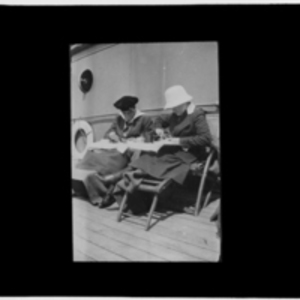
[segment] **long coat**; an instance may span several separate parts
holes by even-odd
[[[136,160],[130,164],[133,167],[141,170],[151,176],[162,179],[163,178],[170,178],[180,184],[183,184],[192,163],[198,160],[203,160],[205,153],[205,147],[211,145],[212,138],[210,132],[206,119],[205,112],[200,108],[196,108],[190,113],[186,112],[182,115],[178,116],[174,114],[168,114],[159,116],[154,123],[154,128],[168,128],[172,136],[180,139],[180,146],[163,146],[158,153],[144,153]]]
[[[126,168],[133,157],[133,153],[130,151],[126,151],[123,155],[116,150],[106,150],[89,150],[81,161],[75,166],[80,169],[93,170],[102,175],[109,175],[120,171]],[[109,133],[113,131],[121,138],[134,138],[144,136],[146,141],[150,141],[152,135],[151,133],[153,129],[152,127],[153,123],[152,119],[148,116],[144,115],[140,115],[127,125],[121,116],[117,116],[108,131],[105,133],[104,138],[108,138]],[[92,201],[97,198],[104,197],[107,191],[107,186],[94,174],[93,174],[86,177],[84,181],[85,186],[90,199]]]

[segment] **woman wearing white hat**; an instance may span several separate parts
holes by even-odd
[[[192,96],[190,96],[182,86],[174,86],[166,90],[165,95],[166,102],[165,109],[172,109],[173,113],[169,114],[164,114],[158,117],[153,125],[157,135],[164,136],[164,129],[168,128],[171,135],[165,142],[163,147],[156,153],[143,153],[140,158],[130,164],[132,168],[150,176],[161,179],[170,178],[179,184],[183,184],[190,169],[190,165],[205,156],[205,147],[211,144],[212,139],[208,125],[206,120],[205,113],[201,108],[196,108],[192,101]],[[128,182],[124,185],[120,184],[119,186],[130,186],[130,190],[135,185],[134,181],[129,184]]]

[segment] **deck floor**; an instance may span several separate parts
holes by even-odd
[[[151,220],[154,224],[149,231],[144,231],[144,217],[136,220],[127,218],[119,222],[116,221],[118,209],[117,203],[106,209],[100,209],[93,206],[85,200],[77,198],[73,198],[73,237],[74,261],[96,262],[109,261],[157,261],[166,262],[175,261],[214,262],[218,261],[220,249],[220,241],[216,234],[217,230],[215,224],[209,220],[215,209],[218,204],[219,200],[213,202],[203,209],[198,217],[182,213],[167,212],[168,216],[159,221]]]

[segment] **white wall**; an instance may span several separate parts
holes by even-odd
[[[219,100],[217,43],[213,42],[201,43],[191,43],[127,44],[119,44],[81,59],[72,63],[71,70],[71,80],[72,118],[95,116],[115,113],[113,103],[119,98],[127,94],[139,96],[141,109],[155,109],[164,107],[163,92],[169,87],[176,84],[183,85],[194,98],[196,104],[217,104]],[[80,75],[87,68],[91,69],[94,75],[94,81],[92,89],[85,97],[79,88],[78,83]]]
[[[131,94],[132,90],[130,77],[128,72],[130,63],[130,53],[127,49],[128,45],[119,45],[94,54],[72,63],[71,70],[71,84],[72,118],[86,117],[91,116],[103,115],[115,113],[112,103],[125,94]],[[78,83],[81,73],[88,68],[93,72],[94,80],[91,90],[87,93],[85,98],[79,87]]]
[[[100,139],[109,126],[116,111],[113,106],[114,102],[124,95],[134,95],[140,98],[139,109],[148,111],[162,109],[164,105],[164,91],[170,86],[179,84],[184,86],[188,92],[194,97],[194,102],[199,105],[219,103],[218,46],[216,42],[193,42],[191,43],[162,43],[140,44],[119,44],[97,52],[97,45],[92,50],[85,50],[86,53],[82,53],[75,55],[71,64],[71,107],[72,119],[83,118],[90,122],[94,130],[95,140]],[[87,68],[92,70],[94,77],[93,85],[85,98],[78,85],[80,74]]]

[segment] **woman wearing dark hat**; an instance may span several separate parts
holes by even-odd
[[[211,144],[212,139],[206,119],[204,111],[200,108],[196,108],[192,101],[192,97],[188,94],[182,86],[174,86],[165,91],[166,104],[164,109],[172,109],[173,113],[169,114],[165,114],[158,117],[154,125],[156,135],[163,136],[165,128],[168,128],[172,137],[165,140],[165,145],[156,153],[142,153],[140,157],[130,164],[132,174],[128,173],[126,177],[131,179],[130,183],[123,180],[118,183],[118,192],[121,189],[126,190],[130,188],[131,193],[141,180],[134,181],[134,171],[139,172],[139,178],[142,174],[161,179],[170,178],[182,186],[190,169],[190,165],[205,156],[205,148]]]
[[[116,181],[121,178],[121,171],[125,169],[130,162],[138,156],[136,152],[128,150],[122,154],[115,149],[109,150],[100,149],[102,150],[89,150],[83,159],[77,166],[78,169],[93,170],[97,171],[97,173],[88,176],[84,181],[91,203],[100,207],[106,207],[110,205],[114,202],[113,198],[105,198],[105,196],[111,183]],[[138,97],[124,96],[113,105],[119,110],[119,114],[114,121],[109,130],[105,133],[104,138],[114,142],[123,142],[127,140],[136,140],[148,142],[151,142],[152,138],[152,121],[150,117],[145,115],[136,108],[136,104],[138,103]],[[106,203],[102,200],[108,201]]]

